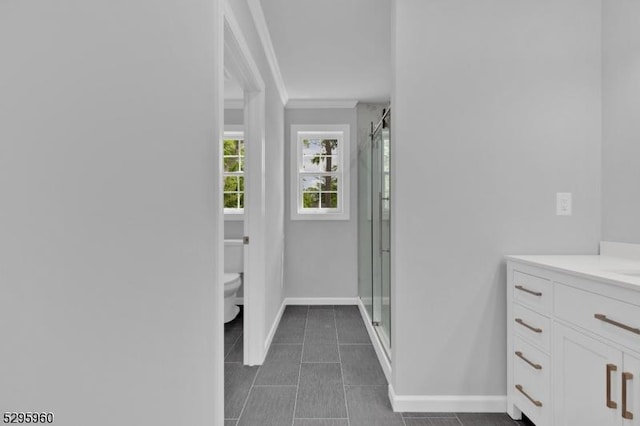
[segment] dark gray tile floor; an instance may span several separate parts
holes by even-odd
[[[225,426],[514,426],[527,424],[513,421],[505,414],[433,413],[393,413],[388,398],[388,384],[381,368],[357,307],[353,306],[287,306],[264,364],[259,367],[247,367],[242,365],[243,340],[242,335],[243,322],[242,313],[233,321],[225,325]]]

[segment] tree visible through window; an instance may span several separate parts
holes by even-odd
[[[348,219],[348,167],[349,141],[348,137],[349,127],[345,125],[305,126],[293,125],[292,130],[292,204],[292,219]]]
[[[303,208],[310,209],[325,208],[338,209],[338,182],[339,178],[336,173],[339,171],[337,150],[338,144],[338,139],[302,139],[303,171],[305,173],[302,177]],[[324,174],[314,174],[320,172]]]
[[[244,142],[243,137],[239,134],[229,134],[225,133],[225,138],[223,142],[224,185],[223,190],[223,200],[225,213],[242,213],[244,206]]]

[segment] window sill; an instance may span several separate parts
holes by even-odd
[[[244,221],[244,213],[224,213],[224,220],[225,222],[230,221]]]
[[[294,221],[346,221],[350,220],[349,213],[292,213],[290,220]]]

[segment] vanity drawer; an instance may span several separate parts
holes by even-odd
[[[550,421],[550,407],[551,401],[550,392],[549,357],[534,347],[518,337],[514,335],[513,372],[514,389],[512,391],[516,405],[538,426],[548,425]]]
[[[555,302],[555,317],[573,323],[603,337],[640,352],[640,306],[634,305],[565,285],[556,283],[554,292]]]
[[[514,270],[513,281],[513,296],[514,300],[543,314],[550,315],[552,310],[552,284],[550,280]]]
[[[513,331],[527,341],[536,345],[545,352],[549,352],[551,329],[551,323],[549,318],[543,316],[536,312],[517,303],[513,303],[512,317],[513,325]]]
[[[514,373],[514,387],[513,392],[515,405],[537,426],[545,426],[550,425],[551,413],[549,390],[538,388],[535,384],[527,383],[525,377],[519,377],[517,369]]]
[[[526,377],[527,384],[535,383],[537,387],[545,392],[539,397],[548,396],[549,386],[550,357],[546,354],[516,335],[514,335],[513,346],[513,360],[514,370],[517,371],[519,376]]]

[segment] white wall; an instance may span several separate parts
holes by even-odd
[[[640,121],[637,116],[640,109],[640,36],[640,2],[628,0],[605,0],[603,11],[603,152],[603,240],[640,243],[640,141]]]
[[[422,0],[395,1],[394,22],[394,93],[392,97],[392,162],[393,273],[393,386],[399,395],[506,395],[506,362],[505,253],[597,253],[601,227],[601,6],[600,0],[546,0],[531,2],[496,0],[485,2]],[[555,192],[573,192],[574,214],[570,217],[555,216]]]
[[[267,232],[265,238],[267,246],[266,271],[263,284],[266,290],[264,336],[268,335],[283,301],[283,274],[282,267],[283,261],[284,225],[284,107],[278,92],[252,18],[246,0],[230,2],[236,17],[266,85],[266,110],[265,161],[266,167],[265,186],[266,204],[265,208]]]
[[[216,308],[215,274],[220,274],[218,250],[221,246],[220,196],[217,137],[222,115],[221,102],[214,104],[223,82],[218,67],[221,57],[219,1],[162,1],[119,0],[96,2],[35,0],[0,2],[0,191],[3,200],[0,210],[0,378],[0,411],[53,411],[56,425],[211,425],[222,419],[222,410],[216,411],[215,389],[222,390],[222,367],[213,364],[217,354],[222,356],[222,312]]]
[[[285,114],[285,122],[287,145],[284,157],[287,170],[285,177],[287,218],[286,225],[285,266],[285,291],[287,297],[357,297],[357,291],[357,130],[357,114],[355,108],[346,109],[286,109]],[[316,220],[290,220],[290,212],[290,126],[299,124],[349,124],[351,129],[350,174],[351,181],[350,192],[350,219],[345,221],[339,220],[320,221]]]
[[[224,108],[224,125],[244,125],[244,113],[243,109],[229,108]]]

